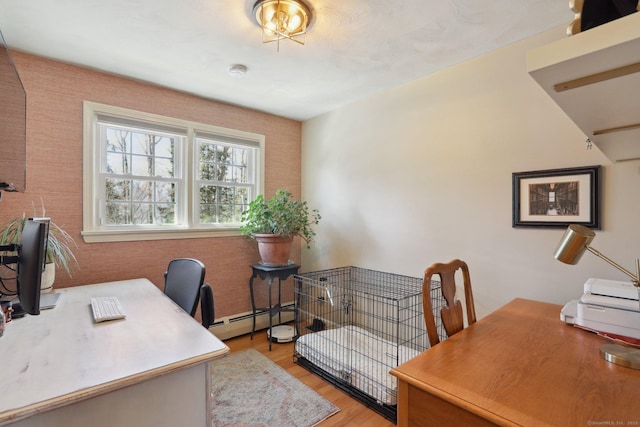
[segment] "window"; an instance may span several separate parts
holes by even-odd
[[[148,224],[165,224],[176,225],[182,223],[184,219],[176,215],[177,197],[184,186],[180,165],[180,153],[185,139],[185,135],[164,133],[146,129],[112,124],[105,120],[97,121],[98,133],[97,143],[105,152],[98,174],[100,192],[104,191],[104,206],[100,221],[107,226],[122,226]]]
[[[256,193],[252,191],[255,180],[255,168],[249,167],[255,163],[255,154],[256,150],[245,145],[225,142],[214,136],[196,136],[196,144],[198,155],[198,162],[197,185],[199,201],[199,218],[200,224],[240,224],[241,214],[255,197],[250,196]]]
[[[86,242],[160,239],[198,237],[217,235],[237,235],[242,212],[255,197],[262,192],[264,154],[264,136],[93,103],[84,102],[84,183],[83,236]]]

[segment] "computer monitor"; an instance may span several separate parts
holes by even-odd
[[[40,311],[41,280],[45,262],[45,250],[48,238],[48,221],[43,219],[34,220],[30,219],[25,222],[18,248],[17,283],[17,288],[20,304],[25,312],[32,315],[38,315]]]

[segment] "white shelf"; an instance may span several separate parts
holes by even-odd
[[[530,74],[554,100],[561,108],[610,160],[617,161],[640,159],[640,71],[640,13],[635,13],[531,51],[527,57],[527,69]],[[574,80],[584,78],[596,80],[583,84]],[[567,82],[571,88],[565,89],[554,87]],[[604,130],[613,130],[600,133]]]

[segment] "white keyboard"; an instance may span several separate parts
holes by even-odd
[[[112,297],[95,297],[91,298],[91,304],[94,320],[96,323],[105,321],[125,318],[126,315],[117,297],[110,296]]]

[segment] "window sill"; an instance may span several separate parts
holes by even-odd
[[[97,231],[82,231],[81,234],[85,243],[114,242],[134,241],[157,240],[187,239],[196,238],[236,237],[242,236],[238,228],[229,228],[227,229],[199,229],[161,230],[157,229],[149,230],[119,230]]]

